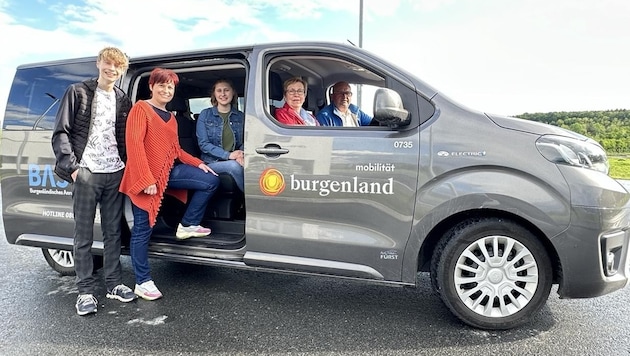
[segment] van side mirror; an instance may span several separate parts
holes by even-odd
[[[404,109],[401,97],[396,91],[385,88],[378,88],[374,95],[374,108],[373,112],[374,116],[374,120],[378,121],[381,125],[385,125],[391,128],[394,128],[407,125],[410,123],[411,119],[408,111]]]

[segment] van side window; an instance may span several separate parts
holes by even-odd
[[[350,108],[344,120],[349,120],[348,116],[350,111],[355,115],[357,123],[355,128],[368,129],[389,130],[393,129],[382,122],[369,119],[373,118],[375,92],[382,88],[391,89],[400,96],[405,110],[411,115],[412,126],[419,124],[417,93],[408,85],[403,84],[393,75],[389,75],[376,68],[371,68],[369,64],[360,62],[355,58],[345,58],[341,56],[325,55],[318,53],[297,53],[291,54],[286,52],[267,55],[267,87],[265,100],[270,116],[275,118],[274,111],[285,104],[284,99],[283,84],[288,78],[299,77],[308,83],[307,91],[302,108],[315,116],[324,118],[319,120],[321,125],[313,128],[326,129],[332,126],[350,128],[338,118],[329,119],[334,111],[332,101],[332,90],[335,83],[346,82],[349,86]],[[432,111],[433,107],[427,103],[427,107]]]
[[[5,116],[3,123],[3,130],[52,130],[59,102],[70,84],[82,81],[97,76],[94,60],[87,62],[54,65],[35,67],[21,67],[17,70],[8,99]]]

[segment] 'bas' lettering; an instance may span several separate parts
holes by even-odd
[[[39,166],[34,164],[28,164],[28,174],[29,186],[46,187],[48,186],[58,188],[65,188],[68,186],[68,182],[62,181],[56,181],[55,178],[52,166],[50,165],[44,165],[42,171]]]

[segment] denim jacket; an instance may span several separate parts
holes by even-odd
[[[333,104],[329,104],[320,110],[317,114],[317,119],[322,126],[343,126],[342,119],[334,113],[335,108]],[[368,126],[373,118],[366,114],[362,111],[354,104],[350,104],[349,109],[353,114],[357,115],[358,125],[361,126]]]
[[[222,148],[223,120],[219,114],[216,106],[202,110],[197,120],[196,132],[199,146],[202,152],[201,159],[206,163],[210,163],[221,160],[228,160],[230,153]],[[228,119],[235,137],[235,150],[243,150],[244,114],[233,107],[231,108]]]

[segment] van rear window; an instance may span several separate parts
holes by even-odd
[[[3,123],[3,130],[52,130],[59,102],[68,86],[73,83],[82,81],[97,76],[97,69],[94,61],[87,62],[41,66],[35,67],[22,67],[17,70],[9,96]]]

